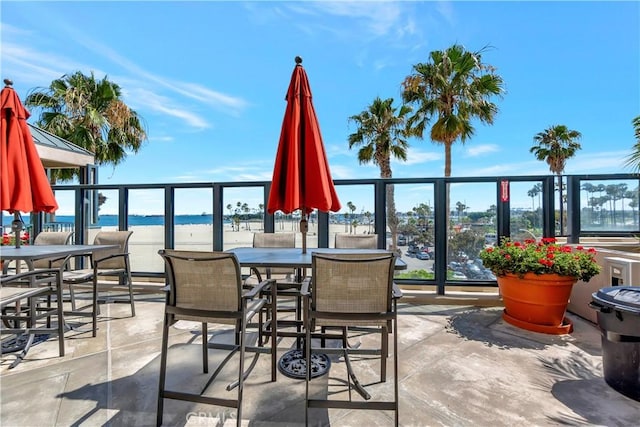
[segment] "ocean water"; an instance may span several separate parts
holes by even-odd
[[[129,226],[164,225],[164,216],[156,215],[129,215]],[[213,224],[213,215],[209,214],[202,214],[200,215],[175,215],[175,225],[196,224]],[[100,215],[97,224],[91,224],[92,227],[114,226],[118,225],[118,215]],[[75,216],[55,215],[55,223],[74,223]],[[13,216],[2,215],[2,225],[9,226],[13,220]],[[22,218],[26,226],[30,224],[30,214],[23,214]],[[225,218],[225,223],[229,222]]]

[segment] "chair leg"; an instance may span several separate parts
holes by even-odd
[[[387,326],[383,326],[381,332],[381,357],[380,361],[381,365],[380,374],[381,382],[386,382],[387,361],[388,355],[388,330]]]
[[[311,376],[310,370],[311,362],[311,330],[309,320],[308,303],[305,299],[304,306],[304,310],[303,314],[304,318],[303,323],[305,326],[305,338],[303,348],[304,346],[305,358],[305,365],[307,366],[305,378],[305,426],[309,426],[309,391]]]
[[[394,393],[395,415],[395,426],[397,427],[399,424],[399,390],[398,367],[398,345],[397,322],[397,318],[394,318],[392,325],[393,344],[394,374]],[[396,312],[395,300],[394,302],[394,312]]]
[[[203,373],[208,373],[208,332],[207,323],[203,322],[202,325],[202,346],[203,368]]]
[[[62,358],[65,354],[64,334],[65,330],[64,311],[62,293],[62,282],[60,278],[56,283],[56,296],[58,328],[59,349],[59,353]]]
[[[131,316],[135,318],[135,308],[132,284],[131,270],[129,265],[129,261],[128,256],[126,260],[127,279],[129,294],[131,310]]]
[[[70,299],[72,311],[76,311],[76,307],[75,294],[74,290],[73,285],[69,284],[69,287]]]
[[[163,419],[163,406],[166,375],[168,345],[169,322],[168,316],[166,313],[163,325],[162,346],[161,350],[160,369],[159,382],[157,406],[157,416],[156,425],[161,427]]]
[[[97,325],[98,303],[98,277],[94,273],[93,278],[93,285],[92,318],[92,336],[96,338],[97,332]]]
[[[240,354],[238,380],[237,408],[237,416],[236,423],[237,427],[241,427],[242,421],[242,405],[244,386],[244,366],[245,350],[246,342],[245,340],[247,320],[244,314],[241,321],[241,331],[239,339],[240,350]]]

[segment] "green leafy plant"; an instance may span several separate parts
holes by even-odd
[[[567,245],[561,245],[557,243],[555,238],[543,238],[539,241],[529,239],[518,243],[504,237],[498,246],[485,248],[479,254],[484,266],[492,271],[497,276],[502,276],[509,273],[522,276],[526,273],[545,274],[557,274],[563,276],[569,276],[587,282],[600,272],[600,267],[595,260],[596,249],[591,248],[587,249],[581,246],[574,247]]]

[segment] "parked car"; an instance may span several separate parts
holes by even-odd
[[[409,243],[407,251],[407,254],[412,255],[412,254],[414,255],[421,251],[417,244],[413,243]]]
[[[430,256],[428,252],[424,251],[418,251],[415,255],[417,259],[424,260],[429,260],[430,258]]]
[[[407,245],[407,240],[406,236],[405,236],[401,234],[401,235],[398,236],[397,241],[397,245],[399,246],[403,246]]]
[[[467,280],[467,276],[462,273],[457,271],[453,271],[451,275],[451,279],[454,280]]]

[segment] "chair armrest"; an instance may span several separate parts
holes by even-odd
[[[392,297],[397,299],[402,297],[403,296],[403,292],[402,291],[394,281],[392,289]]]
[[[94,259],[93,262],[94,265],[98,265],[101,262],[115,258],[120,257],[128,257],[130,253],[114,253],[116,254],[111,254],[107,256],[100,258]]]
[[[243,295],[243,298],[252,299],[266,288],[269,286],[275,286],[277,280],[273,279],[269,279],[267,280],[261,281],[260,283],[252,288],[247,292]]]
[[[255,267],[250,267],[250,276],[253,275],[255,275],[259,283],[263,281],[261,274],[257,268]]]
[[[37,283],[45,283],[55,281],[59,281],[61,270],[56,268],[50,269],[40,269],[17,274],[13,275],[4,276],[0,278],[0,285],[5,286],[13,284],[29,284],[34,283],[30,281],[26,283],[25,279],[33,277],[36,277]],[[50,276],[45,278],[42,277],[38,278],[38,276]]]
[[[311,294],[310,290],[312,277],[306,277],[302,282],[301,288],[300,292],[301,296],[310,296]]]

